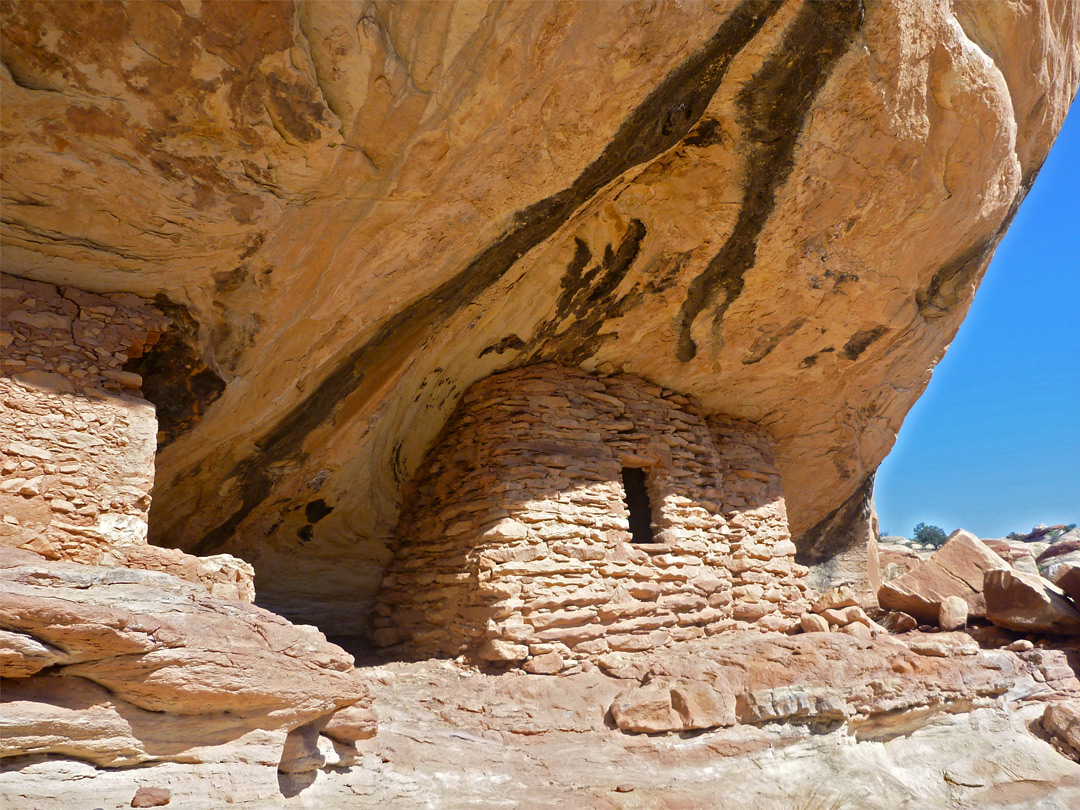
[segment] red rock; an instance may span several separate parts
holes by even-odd
[[[171,799],[171,793],[169,789],[157,787],[140,787],[137,791],[131,802],[130,806],[134,808],[143,808],[164,806],[169,804]]]
[[[1044,565],[1053,560],[1053,558],[1080,551],[1080,537],[1074,537],[1072,531],[1064,539],[1060,539],[1048,547],[1037,557],[1037,561],[1040,565]]]
[[[939,611],[938,625],[944,631],[956,631],[966,627],[968,619],[968,606],[966,601],[958,596],[948,596],[942,601]]]
[[[1080,701],[1072,700],[1052,704],[1046,707],[1041,718],[1041,723],[1044,729],[1068,745],[1078,753],[1080,753]]]
[[[671,704],[681,720],[682,730],[715,728],[734,725],[736,721],[736,700],[733,694],[720,691],[705,683],[677,682],[670,689]]]
[[[800,620],[801,627],[804,633],[825,632],[829,632],[830,627],[829,623],[825,617],[809,613],[803,615]]]
[[[372,708],[355,705],[341,709],[334,713],[319,733],[344,743],[350,743],[373,738],[377,731],[377,715]]]
[[[814,613],[823,614],[825,610],[836,609],[859,605],[853,589],[849,586],[844,585],[829,590],[823,594],[813,603],[811,608]]]
[[[876,620],[882,627],[890,633],[903,633],[915,630],[918,626],[918,621],[910,615],[901,611],[887,611],[878,616]]]
[[[1066,594],[1075,604],[1080,605],[1080,565],[1069,563],[1049,565],[1050,580]]]
[[[986,617],[996,625],[1021,632],[1080,635],[1080,613],[1054,584],[1039,577],[1007,569],[986,571],[984,594],[986,602]]]
[[[985,602],[982,595],[984,573],[988,570],[1007,568],[1007,564],[975,536],[963,530],[957,530],[931,558],[902,576],[885,583],[879,591],[878,598],[883,608],[906,612],[925,624],[936,624],[939,617],[939,607],[945,596],[958,595],[967,602],[970,616],[985,616]]]
[[[660,733],[679,729],[683,722],[672,705],[670,688],[662,684],[650,684],[642,687],[635,687],[622,693],[616,698],[611,707],[611,714],[617,726],[623,731],[642,733]]]
[[[212,598],[203,586],[155,572],[39,560],[35,563],[0,567],[0,624],[19,640],[19,660],[10,662],[23,672],[3,694],[20,693],[19,704],[5,703],[5,741],[8,755],[63,753],[107,766],[143,762],[162,739],[171,751],[202,744],[227,732],[233,737],[255,728],[286,730],[318,720],[367,697],[366,687],[355,674],[352,658],[312,627],[292,624],[270,612],[244,602]],[[87,705],[101,702],[101,724],[117,731],[87,737],[83,725],[62,712],[63,700],[46,687],[67,684],[68,692],[88,682],[108,690],[108,699],[93,695]],[[149,714],[155,729],[129,740],[137,719]],[[34,667],[43,661],[49,664],[49,674],[34,674]],[[50,706],[60,706],[59,714],[49,715]]]

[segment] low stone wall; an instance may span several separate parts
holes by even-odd
[[[398,528],[396,555],[385,577],[376,615],[376,641],[409,656],[465,656],[547,672],[566,670],[610,652],[640,651],[721,631],[752,626],[770,632],[790,628],[806,609],[805,568],[795,565],[778,473],[773,466],[768,437],[753,425],[704,416],[688,398],[628,375],[598,377],[550,363],[508,371],[474,385],[462,400],[409,496]],[[645,470],[655,542],[632,543],[621,473],[627,467]]]
[[[140,377],[122,369],[127,359],[140,356],[168,326],[168,319],[146,302],[132,294],[104,295],[1,275],[0,280],[0,509],[0,544],[30,549],[48,558],[98,565],[113,565],[162,571],[205,584],[217,597],[253,600],[252,567],[228,555],[200,558],[146,544],[147,518],[153,484],[157,425],[154,406],[139,395]]]

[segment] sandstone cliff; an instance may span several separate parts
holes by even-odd
[[[629,372],[696,397],[708,411],[758,423],[772,434],[801,562],[819,562],[862,540],[873,472],[958,326],[994,247],[1036,174],[1078,85],[1076,3],[888,2],[776,3],[748,1],[715,4],[363,3],[6,3],[3,8],[4,270],[19,276],[156,299],[175,327],[137,367],[163,421],[151,540],[201,553],[230,552],[254,563],[265,603],[302,619],[366,627],[402,495],[458,398],[470,384],[496,370],[540,359]]]

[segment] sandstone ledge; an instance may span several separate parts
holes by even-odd
[[[257,761],[277,764],[286,732],[330,718],[339,709],[365,701],[368,692],[353,670],[353,659],[311,627],[298,626],[246,602],[213,598],[202,586],[158,572],[45,561],[26,551],[0,549],[0,635],[5,646],[0,665],[3,682],[3,730],[0,757],[62,755],[104,766],[128,766],[150,761],[213,761],[234,748]]]
[[[1046,703],[1077,698],[1080,686],[1068,662],[1078,649],[1042,647],[1020,655],[998,650],[967,651],[968,635],[939,633],[866,641],[839,634],[764,638],[754,633],[735,633],[686,646],[680,655],[644,653],[609,662],[609,671],[595,670],[559,677],[521,673],[488,675],[446,661],[383,664],[363,670],[381,721],[377,737],[367,740],[351,767],[322,768],[302,780],[247,758],[213,766],[167,762],[136,770],[102,770],[70,760],[39,761],[0,776],[0,791],[13,810],[59,810],[76,795],[126,805],[138,785],[170,787],[174,804],[195,810],[305,806],[468,809],[513,806],[530,810],[589,807],[635,810],[660,806],[733,808],[741,806],[778,810],[812,798],[859,810],[887,810],[907,803],[932,810],[960,807],[1002,808],[1035,803],[1050,810],[1069,810],[1080,798],[1080,767],[1041,739],[1036,725]],[[739,695],[734,724],[654,734],[628,734],[615,727],[607,710],[622,692],[676,681],[692,700],[694,688],[728,682]],[[942,657],[912,651],[930,638],[953,653]]]

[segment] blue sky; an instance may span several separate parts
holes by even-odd
[[[1036,523],[1080,523],[1080,102],[1073,107],[1033,187],[996,252],[963,325],[925,392],[907,417],[894,449],[879,469],[875,496],[881,529],[910,537],[915,523],[926,522],[946,529],[966,528],[982,537],[999,537],[1013,531],[1028,532]]]

